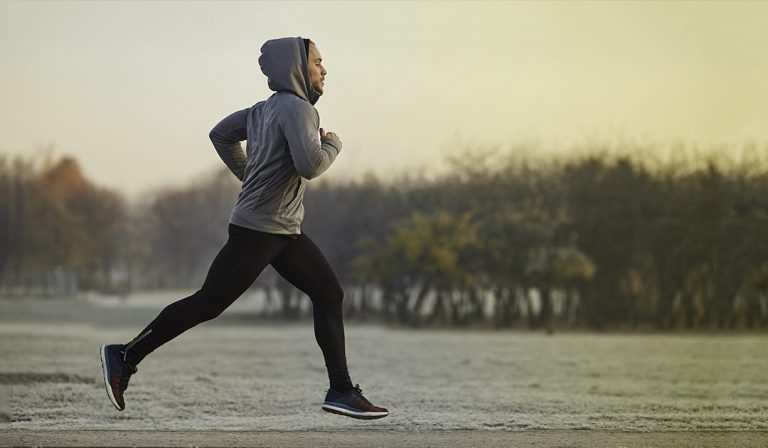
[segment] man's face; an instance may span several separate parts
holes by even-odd
[[[314,43],[310,43],[308,56],[310,80],[313,87],[318,93],[323,94],[324,78],[327,73],[325,69],[321,64],[322,58],[317,48]]]

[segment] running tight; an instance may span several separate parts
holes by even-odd
[[[198,324],[216,318],[249,288],[266,266],[271,264],[280,275],[310,297],[313,305],[314,331],[316,340],[323,354],[330,381],[331,388],[344,391],[352,388],[345,356],[345,342],[342,313],[343,291],[333,270],[321,251],[306,234],[282,235],[265,233],[230,224],[228,240],[213,261],[202,288],[192,295],[166,306],[155,319],[130,342],[126,346],[124,360],[135,365],[158,347]]]

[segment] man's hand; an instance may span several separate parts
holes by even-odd
[[[340,147],[342,143],[341,140],[336,133],[330,132],[325,132],[323,128],[320,128],[319,131],[320,131],[321,141],[329,140],[335,143]]]

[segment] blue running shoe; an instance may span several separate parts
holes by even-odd
[[[385,408],[375,406],[363,396],[358,384],[356,384],[352,390],[345,392],[341,392],[334,389],[329,389],[325,398],[322,409],[328,412],[359,419],[376,419],[386,417],[390,412]]]
[[[123,392],[127,389],[130,376],[138,371],[137,367],[124,361],[123,352],[125,345],[119,344],[114,344],[110,345],[102,345],[100,352],[104,380],[107,393],[111,401],[116,408],[121,411],[125,409],[125,405],[123,396]]]

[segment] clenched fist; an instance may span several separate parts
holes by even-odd
[[[336,133],[332,132],[328,132],[326,133],[322,127],[318,130],[320,131],[321,141],[329,140],[337,144],[338,147],[341,147],[342,143],[341,140]]]

